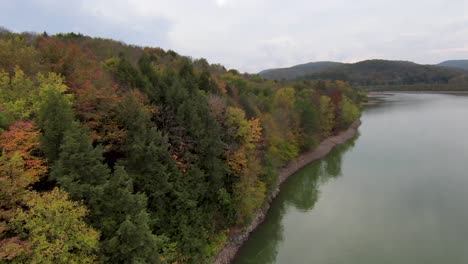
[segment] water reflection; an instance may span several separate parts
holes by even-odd
[[[260,264],[275,263],[278,251],[278,246],[283,240],[283,231],[282,220],[289,210],[296,210],[300,212],[306,212],[312,210],[319,197],[320,191],[320,185],[325,183],[330,180],[342,176],[341,166],[343,155],[354,147],[354,146],[359,135],[345,144],[338,146],[328,154],[326,158],[309,165],[288,179],[288,180],[282,187],[280,193],[273,203],[265,221],[255,232],[256,233],[244,246],[239,253],[237,258],[233,263],[240,264]]]
[[[275,201],[265,222],[241,251],[236,263],[327,264],[331,263],[378,264],[436,264],[443,263],[468,264],[468,212],[466,205],[468,198],[468,181],[467,172],[468,142],[466,138],[468,110],[468,97],[462,96],[427,94],[394,94],[378,106],[366,108],[362,116],[361,135],[353,148],[353,142],[336,149],[322,161],[312,164],[290,179],[283,187],[279,197]]]

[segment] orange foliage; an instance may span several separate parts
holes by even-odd
[[[52,71],[60,73],[65,76],[65,83],[75,95],[75,101],[74,106],[78,119],[90,128],[93,141],[103,145],[105,152],[116,151],[125,140],[125,132],[119,125],[117,118],[117,107],[121,103],[124,96],[116,83],[114,83],[109,75],[103,71],[101,63],[97,59],[95,55],[88,49],[82,49],[77,43],[66,42],[56,38],[40,37],[38,44],[38,48],[44,58],[50,66]]]
[[[31,122],[26,122],[20,121],[11,125],[8,131],[3,132],[0,136],[0,146],[2,153],[0,157],[0,255],[0,259],[11,259],[17,256],[28,252],[30,244],[26,241],[21,240],[17,237],[4,237],[7,230],[7,222],[12,216],[17,207],[25,203],[29,196],[31,185],[38,181],[47,171],[46,161],[37,155],[39,147],[39,129]]]
[[[31,122],[19,121],[10,126],[9,130],[0,135],[0,146],[6,158],[10,159],[15,155],[19,155],[24,163],[24,176],[31,178],[32,183],[36,181],[47,172],[46,160],[41,157],[37,157],[37,153],[39,148],[39,129]]]
[[[24,254],[28,254],[31,250],[30,251],[31,244],[29,241],[25,241],[18,238],[20,237],[11,237],[13,238],[9,238],[1,240],[0,241],[0,260],[6,259],[7,260],[11,260],[19,256]],[[1,234],[2,230],[0,230]]]
[[[262,129],[259,117],[251,120],[250,119],[249,124],[251,129],[250,138],[250,142],[255,143],[257,143],[261,141],[262,135]]]
[[[227,90],[226,86],[227,87],[226,83],[218,78],[214,77],[216,78],[213,78],[218,88],[222,94],[227,94]]]
[[[227,154],[228,164],[229,166],[236,176],[240,176],[239,177],[248,173],[248,159],[246,155],[246,151],[244,147],[242,145],[240,148],[233,152]]]

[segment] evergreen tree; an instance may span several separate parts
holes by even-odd
[[[155,236],[150,233],[148,216],[146,212],[146,197],[142,194],[134,194],[132,182],[122,167],[117,167],[115,172],[111,177],[109,168],[103,162],[102,149],[98,147],[93,147],[87,131],[74,122],[72,128],[66,132],[65,139],[61,149],[60,157],[53,167],[51,175],[64,189],[68,191],[75,200],[83,200],[90,209],[89,217],[91,224],[102,232],[101,242],[102,256],[103,260],[113,263],[124,263],[131,259],[135,263],[157,263],[157,241]]]
[[[95,226],[101,230],[103,238],[102,245],[102,250],[105,256],[109,257],[105,260],[110,263],[158,263],[158,241],[156,236],[151,233],[149,222],[149,217],[146,211],[146,198],[144,194],[133,194],[133,182],[129,177],[124,168],[120,166],[116,166],[115,170],[103,188],[103,195],[100,206],[99,215],[95,215]]]
[[[103,164],[102,149],[99,147],[94,148],[88,135],[87,131],[75,122],[65,134],[63,145],[61,146],[60,157],[54,165],[51,172],[51,178],[57,181],[61,187],[70,193],[72,198],[76,200],[85,200],[87,204],[94,205],[99,198],[99,191],[97,187],[105,184],[110,172],[107,166]]]
[[[39,75],[40,86],[37,117],[38,125],[41,128],[42,132],[41,138],[42,148],[49,161],[53,162],[58,158],[60,146],[63,140],[65,132],[69,129],[73,119],[71,96],[66,94],[67,87],[63,84],[63,80],[58,74],[50,73],[47,77]]]

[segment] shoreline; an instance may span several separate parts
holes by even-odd
[[[413,93],[417,94],[421,93],[438,94],[458,94],[463,95],[468,94],[468,90],[383,90],[379,91],[375,90],[376,91],[368,91],[368,95],[383,95],[397,93]]]
[[[350,125],[346,130],[342,131],[336,135],[324,139],[318,146],[311,150],[300,155],[295,159],[287,164],[284,168],[280,169],[276,187],[267,199],[266,204],[255,213],[251,222],[248,226],[237,232],[231,232],[228,236],[226,244],[217,255],[214,261],[215,264],[228,264],[233,261],[237,253],[242,246],[248,239],[250,235],[264,220],[274,198],[279,194],[281,185],[292,175],[310,163],[324,157],[336,146],[345,143],[356,135],[358,127],[361,125],[361,121],[357,120]]]

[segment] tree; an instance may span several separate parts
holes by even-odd
[[[24,176],[22,177],[28,178],[31,183],[37,182],[40,178],[46,174],[47,170],[46,165],[46,161],[42,156],[39,150],[40,146],[39,138],[40,134],[39,130],[33,122],[27,122],[19,121],[10,126],[8,131],[6,131],[0,135],[0,145],[2,149],[2,154],[6,159],[11,158],[16,155],[24,161]]]
[[[345,127],[349,126],[350,124],[359,118],[359,109],[351,100],[346,97],[343,97],[343,99],[341,103],[341,109],[342,113],[341,116],[342,126]]]
[[[66,94],[67,88],[63,83],[63,79],[58,75],[54,73],[50,73],[47,77],[42,75],[38,75],[40,86],[38,105],[37,110],[38,108],[37,122],[42,131],[41,140],[43,150],[50,162],[54,162],[58,158],[60,146],[63,140],[65,132],[69,129],[74,118],[72,108],[71,95]]]
[[[30,179],[23,177],[24,169],[24,162],[18,154],[8,159],[4,153],[0,158],[0,262],[5,259],[10,260],[29,251],[30,243],[22,239],[12,229],[11,231],[10,221],[17,207],[23,206],[29,196],[30,192],[28,189],[31,183]]]
[[[103,234],[102,249],[104,255],[107,256],[106,261],[112,263],[159,263],[158,248],[158,238],[152,234],[149,224],[149,216],[146,210],[147,200],[144,194],[133,194],[133,182],[129,177],[124,168],[120,166],[116,166],[114,173],[103,187],[103,196],[101,200],[100,210],[98,214],[94,215],[95,226],[99,228]]]
[[[125,99],[121,105],[120,112],[120,119],[127,131],[127,140],[123,148],[123,152],[127,154],[127,158],[120,163],[125,166],[134,182],[136,191],[145,193],[148,198],[148,208],[153,220],[157,219],[158,222],[164,222],[164,214],[169,210],[168,207],[170,203],[167,196],[172,187],[169,181],[172,173],[177,171],[174,161],[169,156],[167,141],[155,127],[150,123],[150,111],[143,105],[138,96],[134,93]]]
[[[31,245],[30,252],[18,257],[18,261],[14,258],[13,262],[24,263],[22,262],[35,263],[94,263],[96,259],[95,255],[98,245],[99,233],[90,227],[84,222],[84,218],[87,214],[87,210],[84,206],[77,202],[70,201],[67,193],[55,187],[51,192],[39,193],[33,192],[30,200],[26,203],[28,210],[22,209],[18,209],[17,213],[12,220],[12,224],[16,227],[17,232],[20,233],[29,240]]]
[[[50,178],[57,181],[60,186],[70,193],[71,197],[75,200],[84,200],[87,204],[94,205],[99,198],[99,190],[95,187],[105,184],[110,172],[109,168],[103,162],[102,151],[101,147],[94,148],[86,130],[79,124],[75,122],[71,126],[65,133],[63,143],[61,146],[59,159],[54,164],[51,171]]]
[[[325,137],[329,136],[334,128],[335,120],[334,108],[329,97],[325,96],[321,96],[320,99],[320,123],[322,132],[322,136]]]
[[[303,89],[300,93],[296,102],[295,111],[297,111],[300,119],[300,125],[301,131],[299,134],[299,145],[302,151],[306,151],[317,144],[319,139],[320,133],[319,114],[318,107],[313,103],[315,102],[314,98],[316,94],[313,89]]]
[[[124,263],[131,260],[135,263],[154,263],[158,260],[156,236],[152,235],[149,226],[149,220],[146,210],[146,197],[142,194],[133,194],[133,184],[126,173],[123,167],[117,166],[111,177],[110,170],[104,162],[101,147],[93,147],[87,131],[77,123],[73,123],[72,127],[65,134],[64,142],[61,147],[59,158],[54,165],[50,176],[57,181],[61,187],[68,191],[74,200],[83,200],[90,210],[89,220],[93,227],[101,231],[101,259],[113,263]]]
[[[33,86],[33,82],[29,79],[19,67],[15,67],[13,76],[11,76],[6,72],[0,69],[0,105],[4,107],[6,115],[12,120],[26,120],[31,117],[33,110],[34,99],[36,99],[38,92],[37,88]]]
[[[9,130],[4,132],[0,136],[0,144],[2,151],[0,158],[0,243],[2,250],[0,250],[0,260],[3,258],[10,259],[22,254],[29,249],[29,245],[28,241],[22,240],[9,226],[11,218],[18,207],[24,206],[30,195],[32,185],[40,180],[45,174],[47,170],[46,161],[40,156],[39,147],[39,130],[30,122],[18,122],[10,126]]]
[[[244,111],[238,108],[228,107],[226,113],[226,123],[228,134],[233,142],[231,149],[227,154],[228,164],[233,175],[236,179],[233,184],[232,191],[236,214],[236,221],[240,224],[244,224],[248,222],[256,209],[258,209],[264,201],[266,190],[265,184],[258,177],[261,171],[260,163],[257,154],[256,145],[261,139],[261,127],[258,119],[246,120]]]
[[[13,74],[15,70],[15,67],[19,66],[20,68],[25,70],[28,75],[36,72],[39,68],[39,59],[38,52],[23,39],[19,36],[16,36],[7,40],[0,39],[0,68],[11,74]]]

